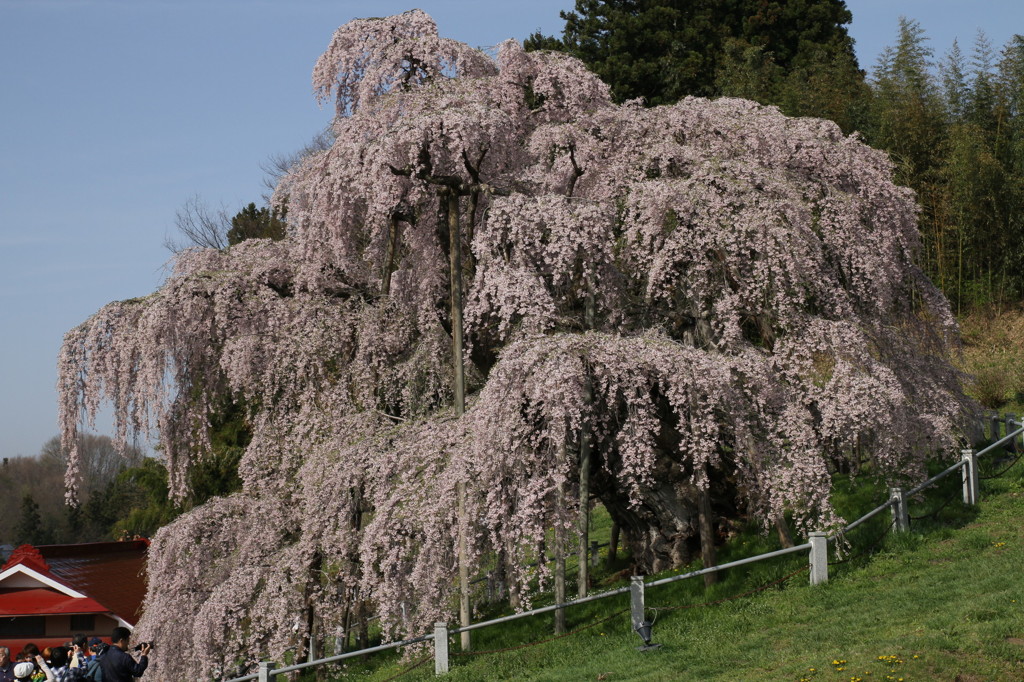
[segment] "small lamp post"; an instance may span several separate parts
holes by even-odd
[[[644,642],[643,646],[637,647],[637,650],[643,652],[649,651],[661,648],[662,644],[652,643],[652,633],[653,621],[644,620],[634,629]]]

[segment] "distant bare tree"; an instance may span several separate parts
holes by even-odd
[[[59,436],[53,437],[44,444],[37,455],[8,458],[0,464],[0,544],[30,541],[61,543],[110,539],[110,525],[117,516],[128,513],[128,508],[121,509],[126,497],[110,497],[109,492],[120,472],[127,468],[140,466],[146,458],[140,448],[130,445],[120,454],[109,436],[82,433],[77,441],[81,460],[80,508],[73,509],[65,506],[64,475],[67,464],[66,453],[62,450]],[[99,517],[93,512],[105,510],[113,505],[113,514]],[[136,492],[129,487],[127,494]]]
[[[78,445],[81,458],[81,477],[82,491],[86,497],[94,491],[104,489],[123,469],[140,465],[145,455],[138,446],[130,445],[120,452],[112,439],[106,435],[80,434]],[[67,464],[67,454],[62,450],[59,436],[54,436],[43,445],[38,458],[45,471],[52,471],[62,476]]]
[[[287,173],[299,162],[312,154],[330,149],[336,139],[332,126],[328,126],[320,132],[308,143],[300,149],[288,154],[273,154],[260,167],[265,174],[263,182],[266,191],[262,197],[269,205],[273,193],[281,179]]]
[[[211,209],[198,195],[194,195],[177,211],[175,219],[176,233],[165,237],[164,247],[175,254],[186,248],[195,247],[223,250],[230,246],[229,234],[233,226],[233,218],[245,217],[245,208],[234,217],[223,207],[218,210]],[[270,205],[272,193],[283,176],[302,160],[312,154],[329,149],[333,145],[335,137],[331,127],[327,127],[316,135],[309,143],[292,153],[271,155],[260,167],[265,174],[263,183],[266,190],[262,196],[266,206]],[[275,214],[278,219],[283,219],[282,207],[277,207],[267,215]]]
[[[165,237],[164,247],[175,253],[190,247],[211,248],[221,250],[228,247],[227,233],[231,228],[231,217],[224,207],[214,212],[198,195],[194,195],[177,211],[175,221],[178,234]]]

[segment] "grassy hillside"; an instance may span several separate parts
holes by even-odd
[[[966,509],[958,498],[958,475],[912,504],[913,532],[901,536],[885,532],[890,520],[885,515],[851,533],[847,552],[831,570],[828,584],[811,588],[805,571],[763,591],[730,599],[779,579],[807,565],[803,553],[730,571],[721,583],[706,590],[698,578],[647,590],[648,617],[655,617],[654,640],[664,647],[644,654],[636,650],[641,640],[631,631],[625,595],[568,610],[569,636],[539,644],[534,642],[551,638],[551,617],[547,614],[475,632],[475,650],[512,649],[504,652],[454,656],[449,680],[788,680],[793,681],[952,680],[1024,680],[1024,469],[1024,460],[997,479],[983,481],[983,503]],[[331,679],[434,680],[432,660],[404,673],[410,665],[431,655],[426,648],[409,660],[383,655],[332,670]],[[879,503],[885,494],[864,478],[840,491],[842,510],[850,520]],[[721,562],[770,550],[774,539],[748,531],[735,538],[722,552]]]

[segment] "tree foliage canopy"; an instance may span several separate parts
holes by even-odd
[[[614,99],[619,102],[642,97],[651,105],[672,104],[687,95],[714,96],[724,94],[738,95],[731,80],[753,54],[756,62],[771,71],[768,81],[778,80],[785,73],[844,58],[850,73],[857,73],[852,41],[844,27],[853,19],[843,0],[808,0],[786,1],[742,0],[734,2],[715,0],[577,0],[575,11],[559,13],[566,22],[561,39],[535,34],[525,41],[527,49],[559,49],[579,58],[610,86]],[[762,92],[767,83],[757,86]],[[761,76],[769,75],[762,67]]]
[[[151,549],[149,594],[138,634],[180,654],[156,661],[170,677],[192,680],[302,644],[316,621],[319,632],[335,630],[356,598],[371,600],[387,636],[418,632],[452,614],[456,535],[466,537],[474,570],[501,563],[525,605],[535,581],[547,582],[546,568],[529,569],[547,528],[570,525],[580,508],[555,492],[573,487],[583,432],[592,439],[593,491],[619,522],[640,567],[656,571],[687,560],[695,525],[694,490],[767,519],[788,511],[802,531],[838,524],[829,501],[832,471],[858,446],[869,446],[879,474],[893,480],[918,478],[929,455],[953,442],[964,402],[948,356],[956,347],[956,327],[944,299],[912,262],[918,245],[913,195],[893,183],[890,160],[823,120],[794,119],[747,101],[694,99],[656,108],[614,104],[607,85],[567,54],[527,51],[509,40],[495,59],[439,35],[430,17],[414,10],[392,18],[356,20],[340,28],[314,69],[314,89],[337,106],[334,145],[303,160],[277,187],[289,206],[288,235],[281,241],[250,239],[224,250],[185,250],[162,288],[147,298],[111,303],[66,336],[59,361],[63,433],[73,443],[78,417],[112,401],[123,438],[133,429],[157,429],[173,495],[186,495],[189,471],[210,447],[208,424],[225,399],[247,407],[251,438],[239,463],[242,491],[200,505],[159,532]],[[461,223],[469,407],[460,418],[452,407],[449,225]],[[466,485],[467,527],[460,527],[455,494]]]
[[[870,114],[863,129],[868,142],[889,152],[895,163],[897,181],[914,189],[921,205],[922,267],[955,304],[957,312],[1018,303],[1024,295],[1024,276],[1017,264],[1024,248],[1020,206],[1024,205],[1024,144],[1020,102],[1024,87],[1024,36],[1014,36],[998,53],[981,33],[967,55],[956,42],[941,60],[937,60],[919,23],[903,17],[899,23],[895,44],[883,53],[875,69],[871,84]]]

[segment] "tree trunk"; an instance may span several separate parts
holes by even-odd
[[[612,522],[608,556],[607,559],[607,567],[610,569],[617,560],[617,554],[619,542],[620,528],[619,524],[616,520]]]
[[[782,547],[785,548],[790,548],[795,546],[794,538],[786,520],[782,514],[774,515],[773,522],[775,527]]]
[[[697,520],[692,498],[679,494],[678,489],[667,475],[661,476],[656,472],[653,480],[657,481],[656,487],[645,490],[639,505],[632,505],[627,493],[608,481],[608,475],[602,467],[592,470],[601,501],[613,519],[620,527],[621,535],[630,550],[634,564],[641,573],[652,574],[686,564],[693,558],[688,543],[697,527]]]

